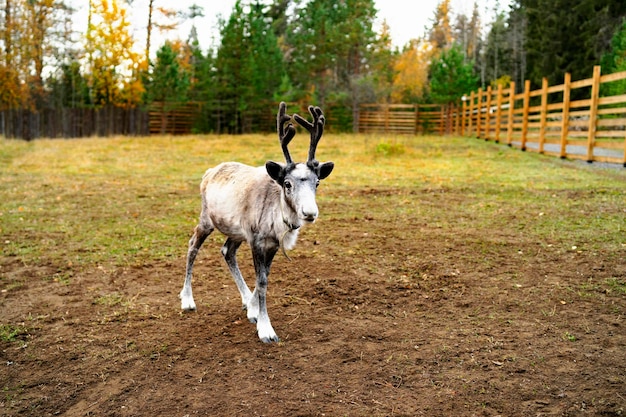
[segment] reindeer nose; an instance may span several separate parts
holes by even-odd
[[[317,218],[318,214],[319,213],[315,210],[316,211],[310,210],[303,210],[302,214],[305,221],[312,222]]]

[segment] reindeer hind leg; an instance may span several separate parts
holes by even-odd
[[[196,311],[196,306],[193,298],[192,289],[192,275],[193,267],[198,251],[208,236],[213,232],[214,228],[211,224],[201,223],[195,228],[194,233],[189,242],[186,267],[186,273],[183,288],[179,295],[181,302],[181,309],[185,311]]]

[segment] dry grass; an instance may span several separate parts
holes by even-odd
[[[21,257],[24,262],[51,262],[63,264],[112,263],[119,265],[140,264],[146,259],[159,259],[179,256],[198,214],[198,183],[205,169],[224,160],[235,160],[259,166],[269,159],[282,160],[276,137],[263,135],[238,136],[205,136],[55,140],[40,140],[30,143],[6,140],[0,142],[0,190],[4,197],[0,203],[1,232],[4,255]],[[626,169],[609,169],[525,153],[500,145],[462,138],[369,136],[363,135],[326,135],[320,145],[318,156],[323,160],[335,160],[336,171],[319,189],[323,215],[339,218],[367,215],[367,198],[353,198],[354,191],[376,189],[401,191],[377,196],[389,203],[382,205],[387,217],[402,220],[403,214],[420,210],[425,222],[438,224],[442,229],[464,227],[469,229],[511,226],[535,235],[545,243],[581,250],[605,245],[622,254],[625,248],[624,195],[626,188]],[[402,194],[413,191],[460,193],[469,199],[469,203],[450,207],[455,216],[403,203]],[[301,134],[291,145],[296,159],[305,157],[306,145]]]

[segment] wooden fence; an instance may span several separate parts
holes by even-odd
[[[154,102],[148,107],[149,127],[149,134],[171,134],[178,135],[191,133],[195,120],[201,114],[202,103],[194,102],[178,103],[174,106],[170,105],[166,106],[164,102]]]
[[[626,71],[602,76],[600,66],[595,66],[592,78],[572,82],[570,74],[565,75],[563,84],[550,86],[544,77],[541,89],[530,91],[530,82],[526,81],[522,93],[515,93],[515,83],[508,88],[486,89],[473,92],[463,101],[459,112],[455,111],[457,133],[503,143],[525,150],[566,158],[582,159],[591,162],[596,161],[626,164],[626,93],[600,97],[601,86],[626,79]]]
[[[458,112],[454,106],[450,106],[435,104],[362,104],[359,108],[358,120],[357,124],[359,133],[419,134],[437,134],[442,135],[456,132],[456,127],[454,116]]]
[[[34,111],[21,109],[0,111],[0,135],[9,138],[19,138],[29,140],[43,137],[50,138],[71,138],[95,136],[128,135],[148,135],[148,119],[146,111],[136,108],[129,109],[110,106],[97,109],[62,108],[56,109],[45,109]]]

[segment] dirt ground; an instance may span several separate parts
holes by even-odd
[[[540,243],[514,227],[456,230],[426,222],[410,210],[402,218],[362,213],[350,218],[332,215],[343,210],[339,204],[323,206],[320,221],[302,232],[291,262],[278,253],[270,278],[268,310],[281,343],[262,345],[241,308],[238,292],[219,253],[219,237],[205,243],[195,268],[194,288],[198,312],[181,314],[177,295],[183,283],[185,246],[192,229],[181,231],[181,254],[175,259],[122,267],[99,265],[78,268],[69,264],[25,264],[16,258],[2,256],[1,272],[11,286],[2,288],[0,322],[21,325],[13,340],[0,341],[0,414],[7,416],[197,416],[617,416],[626,413],[626,332],[624,326],[626,299],[621,287],[614,288],[606,283],[625,281],[626,265],[621,255]],[[415,195],[393,190],[367,190],[354,197],[375,204],[389,204],[389,198],[374,198],[398,194],[398,201],[430,206],[444,214],[464,197],[422,191]],[[247,246],[238,255],[249,284],[253,273]]]

